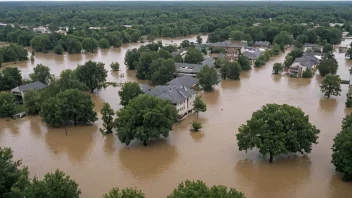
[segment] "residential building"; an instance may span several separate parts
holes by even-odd
[[[314,49],[318,49],[322,50],[322,46],[320,46],[317,44],[305,43],[303,46],[303,51],[305,52],[309,51],[313,51]]]
[[[194,107],[194,103],[196,95],[196,92],[192,89],[189,87],[194,87],[198,82],[198,80],[192,77],[188,76],[183,76],[174,79],[168,82],[167,85],[161,86],[157,86],[146,93],[146,94],[155,96],[161,99],[167,100],[172,104],[174,105],[177,111],[178,116],[181,118],[185,117],[188,114],[193,112]]]
[[[179,76],[187,75],[195,77],[205,65],[208,65],[210,67],[214,67],[214,58],[212,57],[208,57],[202,62],[198,64],[182,63],[175,63],[176,67],[176,74]]]
[[[143,92],[146,93],[149,91],[150,91],[151,88],[150,87],[148,84],[139,84],[140,87]]]
[[[227,50],[227,54],[230,56],[235,54],[239,54],[244,52],[246,46],[248,46],[248,45],[247,41],[223,41],[225,42],[209,43],[208,46],[214,48],[225,48]]]
[[[245,56],[250,60],[254,61],[255,60],[258,58],[259,58],[259,56],[264,52],[261,50],[247,50],[242,54]]]
[[[313,71],[321,58],[321,56],[311,53],[309,54],[304,54],[302,57],[296,58],[292,64],[289,69],[289,75],[293,77],[302,77],[304,71]]]
[[[38,26],[40,27],[33,28],[33,32],[44,33],[50,33],[50,30],[48,28],[43,26]]]
[[[31,89],[35,90],[39,90],[43,89],[47,87],[48,86],[38,81],[35,82],[23,85],[17,87],[12,89],[11,92],[12,93],[16,96],[17,96],[21,99],[23,99],[25,93]]]
[[[270,47],[270,42],[266,41],[256,41],[253,45],[253,47],[266,48]]]

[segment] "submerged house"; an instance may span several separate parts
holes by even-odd
[[[200,63],[199,64],[181,63],[175,63],[176,67],[176,75],[179,76],[187,75],[195,77],[205,65],[208,65],[209,67],[213,67],[215,66],[214,63],[215,62],[213,57],[208,57]]]
[[[269,48],[270,46],[270,42],[266,41],[256,41],[253,45],[253,47],[262,48]]]
[[[146,94],[155,96],[161,99],[167,100],[174,105],[177,111],[178,116],[181,118],[185,117],[188,114],[193,112],[195,98],[197,94],[192,88],[196,86],[198,82],[197,79],[190,76],[181,76],[170,81],[165,85],[161,86],[157,86],[150,90],[146,92]]]
[[[304,52],[311,51],[316,50],[314,49],[319,49],[321,51],[323,47],[318,45],[318,44],[305,43],[304,45],[303,43],[303,50]]]
[[[306,71],[310,71],[314,70],[316,66],[321,58],[321,56],[312,54],[304,54],[302,57],[296,58],[292,64],[289,69],[289,75],[293,77],[302,77],[303,73]]]
[[[260,56],[263,52],[264,51],[256,50],[249,50],[247,51],[246,51],[242,54],[245,56],[250,60],[253,61],[260,57]]]
[[[35,82],[19,86],[12,89],[11,92],[13,94],[21,100],[23,99],[25,93],[32,89],[33,90],[39,90],[43,89],[47,87],[48,86],[38,81]]]

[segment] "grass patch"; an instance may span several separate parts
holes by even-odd
[[[26,110],[23,104],[17,104],[15,110],[15,114],[23,112],[27,111]]]

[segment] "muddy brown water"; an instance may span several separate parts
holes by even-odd
[[[286,75],[271,75],[273,62],[283,61],[285,54],[274,58],[261,68],[254,68],[248,72],[242,73],[240,81],[225,80],[212,92],[203,94],[203,98],[209,108],[206,113],[200,113],[199,118],[191,115],[179,124],[175,124],[168,138],[150,142],[149,146],[143,147],[141,143],[135,141],[128,147],[122,145],[114,135],[102,136],[98,130],[101,125],[100,119],[92,126],[67,127],[67,137],[64,128],[52,128],[43,123],[39,116],[30,116],[17,120],[0,119],[0,145],[13,148],[16,159],[23,159],[23,163],[29,167],[32,176],[42,177],[46,173],[58,168],[68,174],[78,182],[84,198],[95,198],[100,197],[114,187],[136,187],[142,190],[148,197],[159,198],[171,193],[178,183],[186,179],[203,179],[208,185],[221,184],[235,188],[245,193],[248,198],[308,198],[312,197],[327,198],[345,198],[352,197],[352,184],[341,182],[341,175],[336,173],[331,162],[331,148],[334,136],[340,131],[341,121],[345,115],[352,111],[344,107],[348,86],[343,84],[341,96],[326,99],[320,92],[319,86],[322,80],[318,73],[311,79],[301,79],[291,78]],[[269,164],[267,159],[262,159],[256,150],[241,153],[238,149],[236,138],[238,127],[251,117],[252,112],[257,110],[267,103],[285,103],[302,108],[310,117],[310,121],[320,129],[319,144],[313,146],[312,153],[305,155],[294,155],[276,158],[273,164]],[[33,66],[39,63],[50,66],[52,73],[58,75],[64,69],[72,69],[88,60],[105,62],[107,67],[113,61],[119,61],[122,70],[118,72],[109,72],[108,80],[118,82],[137,81],[134,71],[126,71],[123,61],[126,50],[139,46],[139,44],[129,44],[117,49],[102,50],[95,54],[83,55],[58,55],[37,53],[33,64],[29,61],[10,65],[20,68],[25,77],[32,72]],[[119,107],[118,87],[110,87],[93,93],[92,97],[98,112],[104,102],[109,102],[116,111]],[[349,79],[348,69],[352,66],[352,62],[345,60],[343,54],[335,53],[339,65],[338,73],[344,79]],[[191,133],[189,129],[193,120],[199,120],[204,126],[199,133]],[[163,41],[170,43],[179,43],[185,38],[177,38]],[[195,35],[187,38],[195,42]],[[124,73],[124,77],[118,76]]]

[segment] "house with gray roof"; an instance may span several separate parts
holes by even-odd
[[[247,58],[251,60],[255,60],[260,57],[260,56],[262,53],[263,52],[259,50],[255,50],[253,51],[247,51],[243,52],[243,55],[247,57]]]
[[[145,93],[149,91],[150,91],[150,86],[147,84],[139,84],[140,87],[143,92]]]
[[[253,45],[253,47],[257,47],[268,48],[270,46],[270,42],[266,41],[256,41]]]
[[[189,113],[193,112],[194,106],[195,96],[196,98],[196,92],[189,87],[183,84],[179,84],[177,85],[176,86],[177,82],[173,81],[168,82],[175,85],[171,85],[157,86],[146,93],[146,94],[155,96],[159,98],[164,100],[168,100],[170,103],[174,105],[176,109],[178,114],[181,118],[188,114]]]
[[[39,90],[43,89],[47,87],[48,86],[38,81],[35,82],[19,86],[12,89],[11,92],[12,93],[16,96],[19,96],[23,98],[25,93],[29,91],[31,89],[35,90]]]
[[[311,50],[311,51],[315,49],[320,49],[321,51],[323,47],[318,45],[318,44],[305,43],[304,45],[303,43],[303,51],[306,52],[310,50]]]
[[[210,67],[214,67],[215,66],[214,63],[215,61],[213,57],[208,57],[200,63],[199,64],[183,63],[175,63],[176,69],[176,74],[179,76],[187,75],[191,76],[196,77],[197,75],[204,66],[207,65]]]
[[[193,88],[197,85],[198,81],[199,80],[195,78],[187,75],[183,75],[185,76],[181,76],[174,79],[168,82],[167,85],[182,87],[186,86],[192,88]]]
[[[316,66],[319,62],[321,58],[322,57],[313,53],[308,53],[310,54],[304,54],[302,57],[296,58],[292,64],[289,69],[289,75],[293,77],[302,77],[303,73],[306,71],[310,71],[314,70]]]

